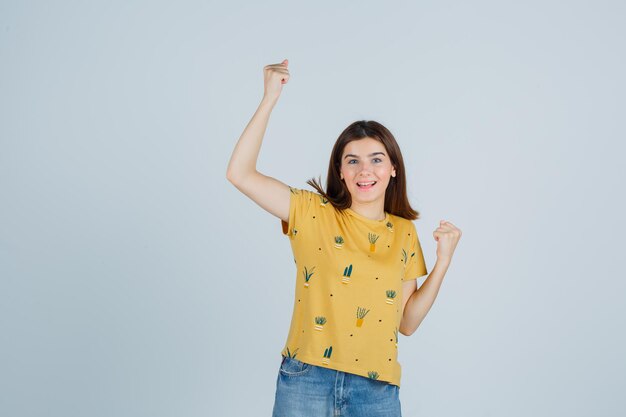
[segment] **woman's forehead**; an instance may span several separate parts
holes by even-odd
[[[385,148],[383,144],[375,139],[369,138],[362,138],[364,139],[355,140],[348,143],[344,148],[343,154],[353,154],[360,157],[368,156],[372,153],[379,152],[385,152]]]

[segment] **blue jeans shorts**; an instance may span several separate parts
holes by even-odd
[[[380,381],[354,374],[330,369],[302,362],[294,358],[283,356],[279,370],[276,385],[276,393],[272,417],[401,417],[401,406],[399,396],[399,387],[384,381]]]

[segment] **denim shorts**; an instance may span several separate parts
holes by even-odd
[[[399,396],[399,387],[385,381],[381,381],[350,373],[343,372],[302,362],[294,358],[283,356],[279,370],[276,385],[276,393],[272,417],[401,417],[401,406]]]

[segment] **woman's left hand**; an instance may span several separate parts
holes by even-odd
[[[461,230],[448,221],[441,220],[440,225],[433,233],[434,238],[438,242],[437,247],[437,258],[451,260],[457,244],[462,234]]]

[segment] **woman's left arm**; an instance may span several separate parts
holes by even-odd
[[[434,303],[446,272],[449,266],[457,244],[462,234],[461,230],[449,222],[442,220],[439,227],[433,232],[433,236],[437,242],[437,259],[435,265],[427,278],[422,285],[411,295],[404,308],[399,330],[404,335],[409,336],[414,333],[421,323]]]

